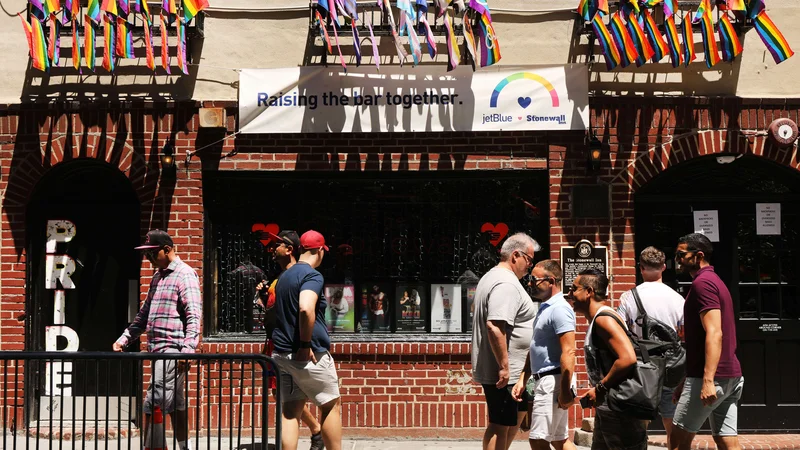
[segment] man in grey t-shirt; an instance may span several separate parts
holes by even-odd
[[[523,233],[517,233],[508,238],[501,248],[499,264],[484,275],[478,284],[475,294],[472,345],[472,363],[474,380],[482,385],[486,399],[489,423],[483,439],[483,450],[508,450],[519,425],[517,416],[518,404],[511,395],[513,385],[509,385],[509,380],[517,380],[524,366],[532,334],[532,326],[536,311],[536,307],[519,280],[527,274],[533,263],[535,243],[531,237]]]

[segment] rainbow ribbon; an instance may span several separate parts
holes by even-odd
[[[605,24],[602,19],[603,14],[599,13],[592,18],[592,24],[595,35],[600,43],[605,59],[607,70],[612,70],[620,64],[621,60],[620,52],[615,44],[612,40],[611,36]]]
[[[329,35],[326,28],[324,21],[318,10],[315,13],[318,25],[319,26],[321,35],[325,41],[328,53],[332,54],[332,47]]]
[[[144,24],[143,28],[144,30],[144,34],[146,54],[146,63],[148,67],[151,70],[155,71],[155,61],[153,47],[153,43],[151,26]]]
[[[446,42],[448,50],[448,72],[457,69],[461,56],[460,55],[460,51],[456,43],[456,38],[452,21],[453,20],[445,8],[444,19],[444,23],[446,30]]]
[[[356,24],[354,19],[351,23],[351,28],[353,36],[354,51],[356,58],[356,67],[360,66],[362,58],[360,46],[360,38]]]
[[[79,30],[79,25],[77,21],[77,15],[73,15],[72,38],[73,36],[72,49],[72,56],[73,66],[75,70],[78,70],[82,75],[81,63],[80,65],[81,55],[80,47]]]
[[[39,20],[35,18],[31,20],[31,44],[32,67],[38,70],[47,72],[50,68],[46,40],[42,24]]]
[[[743,47],[735,30],[726,13],[723,13],[718,24],[718,30],[720,41],[723,61],[731,61],[742,52]]]
[[[115,38],[114,19],[109,18],[110,13],[107,13],[104,17],[104,54],[102,63],[102,67],[109,72],[113,72],[115,69],[114,50]]]
[[[427,4],[427,0],[416,0],[418,15],[418,20],[420,24],[420,28],[419,33],[424,33],[426,40],[426,44],[430,58],[435,59],[437,52],[437,48],[435,38],[427,18],[428,7]]]
[[[177,16],[177,10],[176,5],[174,0],[163,0],[162,5],[162,16],[165,12],[167,14],[168,24],[172,24]]]
[[[208,0],[183,0],[183,9],[185,22],[188,23],[201,11],[205,9],[209,6]]]
[[[48,56],[51,62],[51,67],[55,67],[58,66],[60,55],[60,23],[55,13],[50,13],[50,28],[48,52]]]
[[[692,61],[696,60],[696,56],[694,48],[693,23],[691,16],[691,12],[688,12],[688,20],[686,15],[682,23],[683,53],[683,58],[685,66],[688,67]]]
[[[85,17],[85,25],[84,29],[85,35],[85,52],[84,57],[87,68],[93,71],[95,70],[96,62],[96,32],[93,19],[87,14]]]
[[[160,15],[160,23],[161,45],[161,58],[162,68],[168,73],[166,74],[171,74],[170,61],[168,39],[167,23],[162,10],[162,12]]]
[[[340,64],[342,65],[343,69],[346,73],[347,67],[343,56],[339,42],[337,27],[338,26],[332,26],[333,29],[335,41],[339,55]]]
[[[184,75],[188,74],[188,66],[186,50],[185,23],[183,25],[181,18],[176,21],[176,28],[178,37],[177,50],[178,67],[179,67]]]
[[[714,27],[711,18],[710,11],[701,17],[701,32],[703,40],[706,64],[708,68],[711,68],[717,64],[720,60],[719,52],[718,50],[714,33]]]
[[[668,44],[669,52],[673,68],[677,68],[683,63],[679,38],[677,28],[674,19],[674,15],[666,19],[665,23],[666,33],[666,40]]]
[[[778,64],[788,59],[795,54],[780,31],[763,9],[756,17],[754,22],[757,33],[764,43],[768,50],[772,55],[775,62]]]
[[[620,64],[624,68],[637,60],[638,56],[638,51],[633,42],[628,30],[623,22],[619,10],[611,17],[610,24],[610,33],[618,49],[620,50],[621,60]]]
[[[365,23],[369,31],[373,52],[373,57],[376,67],[379,72],[380,69],[380,58],[377,43],[374,35],[373,28],[369,19],[368,16],[365,16]]]
[[[663,59],[669,51],[666,43],[654,19],[650,13],[646,8],[643,13],[645,28],[651,47],[654,51],[653,61],[657,62]]]
[[[100,19],[100,9],[99,0],[89,0],[87,10],[87,16],[91,19],[96,23],[99,23]]]
[[[22,17],[21,13],[18,13],[18,17],[19,17],[22,23],[28,44],[29,50],[29,56],[32,60],[33,56],[32,35],[32,29],[30,23],[23,17]]]
[[[148,26],[152,26],[153,22],[152,16],[150,12],[149,7],[146,0],[142,0],[141,3],[141,13],[145,21],[147,22]]]

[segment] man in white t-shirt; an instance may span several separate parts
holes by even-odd
[[[644,282],[636,287],[643,306],[650,317],[654,318],[674,328],[680,338],[683,339],[684,312],[684,298],[671,288],[662,282],[662,273],[666,269],[665,260],[665,254],[657,248],[650,246],[641,252],[639,260],[640,271]],[[627,323],[630,330],[638,336],[642,334],[641,326],[635,322],[639,312],[631,289],[621,295],[618,312]],[[672,402],[673,389],[663,388],[659,411],[668,436],[672,427],[672,420],[677,406]]]

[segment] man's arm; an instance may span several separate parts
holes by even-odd
[[[561,370],[560,391],[558,399],[559,407],[566,409],[573,401],[571,389],[571,384],[574,371],[575,359],[575,332],[571,331],[559,334],[559,340],[561,351],[560,366]]]
[[[600,337],[607,341],[609,347],[617,357],[609,371],[601,381],[602,384],[608,388],[615,387],[627,378],[630,371],[636,366],[637,362],[635,351],[623,328],[612,318],[607,316],[600,316],[595,321]]]
[[[306,289],[300,292],[299,301],[299,317],[298,326],[299,338],[301,342],[311,342],[316,318],[316,306],[319,296],[315,291]],[[297,361],[305,361],[312,360],[316,363],[312,348],[299,348],[296,354]]]
[[[114,351],[120,352],[133,340],[139,337],[146,329],[146,325],[153,294],[155,291],[155,287],[152,283],[145,301],[131,324],[125,329],[123,333],[112,346]]]
[[[186,315],[185,333],[184,342],[180,353],[195,353],[200,341],[202,317],[202,299],[199,284],[199,279],[196,273],[192,272],[184,275],[178,286],[179,297]]]
[[[710,309],[700,313],[701,321],[706,334],[705,343],[705,361],[703,379],[703,386],[701,392],[701,400],[706,407],[716,401],[716,388],[714,384],[714,380],[721,354],[723,333],[721,327],[721,313],[719,309]]]
[[[492,352],[496,360],[499,367],[499,380],[496,385],[497,388],[502,388],[508,385],[509,379],[509,366],[507,345],[506,338],[506,322],[501,320],[489,320],[486,322],[488,334],[488,338]]]
[[[523,368],[519,378],[516,383],[512,389],[512,397],[514,400],[519,402],[522,401],[522,393],[525,389],[525,387],[530,376],[532,371],[530,365],[530,350],[526,354],[526,359]]]

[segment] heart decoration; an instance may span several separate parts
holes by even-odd
[[[490,241],[495,247],[508,235],[509,229],[507,225],[504,223],[493,224],[488,222],[481,225],[481,233],[489,233],[491,238]]]
[[[519,97],[518,100],[519,105],[523,108],[527,108],[532,103],[532,99],[529,97]]]
[[[260,242],[266,247],[273,239],[266,233],[271,233],[277,235],[280,231],[279,225],[274,223],[264,224],[260,223],[252,224],[251,230],[253,233],[260,232]]]

